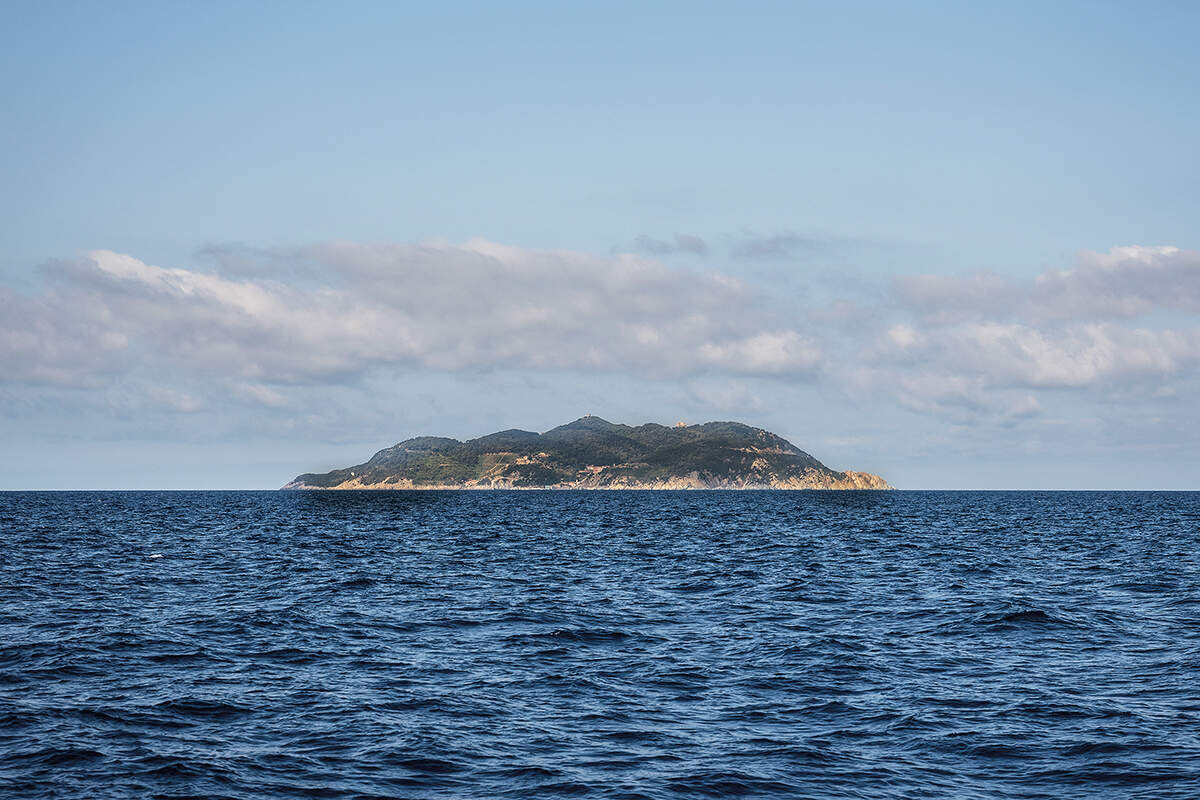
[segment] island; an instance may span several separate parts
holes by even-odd
[[[746,489],[891,489],[885,479],[869,473],[832,470],[782,437],[762,429],[735,422],[626,426],[589,415],[541,434],[514,428],[467,441],[429,436],[412,438],[380,451],[363,464],[320,474],[301,474],[282,489],[430,489],[598,489],[605,490]]]

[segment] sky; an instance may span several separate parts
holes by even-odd
[[[906,489],[1200,489],[1200,30],[1200,6],[1193,3],[294,3],[0,3],[0,489],[111,488],[276,488],[296,475],[359,463],[381,448],[422,433],[467,438],[510,427],[543,431],[588,413],[626,424],[734,419],[776,431],[833,468],[871,471]]]

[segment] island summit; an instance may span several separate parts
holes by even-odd
[[[832,470],[785,439],[767,431],[736,422],[714,422],[670,427],[657,424],[630,426],[614,424],[590,415],[540,434],[513,428],[464,442],[444,437],[415,437],[380,451],[363,464],[322,474],[300,474],[283,489],[537,489],[891,489],[883,477],[861,472]]]

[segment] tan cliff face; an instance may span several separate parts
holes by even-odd
[[[504,490],[509,489],[532,490],[695,490],[712,489],[735,490],[889,490],[893,488],[882,477],[865,472],[845,471],[841,480],[813,469],[800,477],[755,476],[741,480],[717,480],[694,472],[658,481],[641,481],[623,476],[603,477],[606,467],[590,466],[576,481],[538,486],[517,485],[521,478],[520,474],[503,476],[489,476],[454,484],[417,484],[406,478],[397,478],[375,483],[367,483],[356,477],[333,486],[324,487],[312,486],[296,480],[285,485],[284,489],[372,490]]]

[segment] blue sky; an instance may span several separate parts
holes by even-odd
[[[347,464],[414,433],[474,436],[503,426],[543,430],[588,412],[625,422],[735,418],[776,430],[833,466],[878,471],[901,487],[1198,488],[1194,414],[1200,347],[1198,8],[1188,3],[534,4],[28,4],[4,4],[0,54],[0,220],[0,431],[8,445],[0,487],[276,487],[297,473]]]

